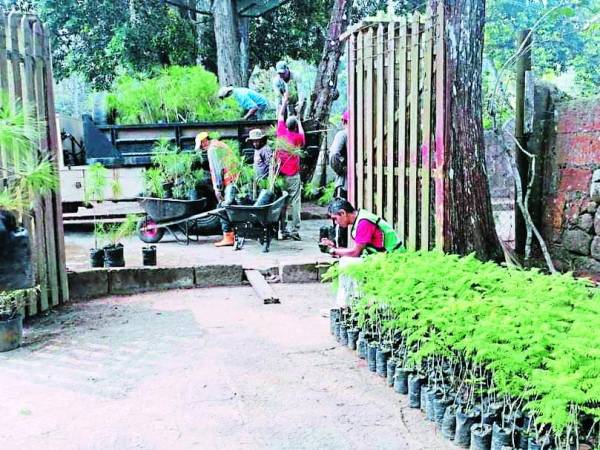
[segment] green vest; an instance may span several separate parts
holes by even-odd
[[[356,236],[356,227],[360,220],[367,220],[374,224],[382,231],[383,237],[383,248],[379,248],[369,245],[365,248],[366,253],[387,252],[391,252],[400,248],[403,244],[393,228],[389,223],[374,214],[364,210],[360,209],[351,230],[351,236],[354,240]]]

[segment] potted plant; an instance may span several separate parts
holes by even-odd
[[[0,94],[0,145],[7,153],[8,157],[0,161],[0,291],[30,288],[34,285],[29,233],[21,224],[17,217],[22,218],[30,216],[30,211],[37,196],[46,194],[56,189],[58,185],[58,180],[52,163],[48,160],[37,156],[37,147],[39,140],[39,130],[43,125],[33,117],[29,117],[20,106],[9,105],[8,96]]]
[[[96,210],[91,202],[100,203],[104,200],[106,190],[108,186],[108,170],[102,164],[97,162],[89,166],[85,176],[85,194],[84,199],[87,206],[93,209],[94,237],[94,247],[90,249],[89,253],[90,259],[90,267],[95,268],[104,267],[104,249],[98,246],[99,240],[99,236],[102,232],[102,225],[97,222]]]
[[[136,228],[138,219],[136,215],[129,214],[122,223],[116,224],[104,224],[99,230],[102,238],[109,243],[103,248],[104,252],[104,267],[125,267],[124,252],[124,247],[121,241],[124,238],[132,235],[136,232]]]
[[[34,298],[37,294],[37,288],[16,290],[5,292],[0,292],[0,352],[10,351],[19,347],[22,343],[23,329],[22,323],[24,315],[20,312],[29,304],[29,299]]]

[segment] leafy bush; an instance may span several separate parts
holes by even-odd
[[[241,112],[236,102],[231,98],[220,100],[216,95],[220,86],[215,75],[198,66],[192,67],[172,66],[161,70],[157,75],[152,77],[123,75],[116,80],[107,101],[111,115],[116,117],[116,122],[122,124],[145,124],[163,122],[190,122],[231,120],[240,119]]]
[[[447,372],[440,371],[443,364],[452,367],[454,389],[465,398],[499,398],[511,410],[521,407],[534,416],[536,434],[552,432],[567,449],[568,440],[582,423],[583,413],[600,420],[600,336],[596,331],[600,326],[600,293],[588,281],[575,279],[569,274],[548,276],[535,270],[508,269],[490,262],[484,263],[471,256],[463,258],[434,252],[397,252],[369,257],[363,263],[342,269],[332,267],[328,276],[335,279],[341,272],[358,281],[360,296],[353,308],[360,326],[374,334],[379,341],[393,341],[394,337],[400,335],[405,353],[405,364],[437,371],[447,377]]]

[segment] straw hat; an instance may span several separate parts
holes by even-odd
[[[254,129],[249,132],[249,136],[246,140],[247,142],[250,141],[260,140],[266,137],[262,130],[260,129]]]
[[[204,140],[209,138],[209,136],[207,132],[201,132],[196,136],[195,141],[195,148],[198,149],[201,147],[201,144]]]

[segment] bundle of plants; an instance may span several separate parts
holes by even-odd
[[[234,99],[220,100],[217,96],[219,85],[216,76],[200,66],[187,67],[170,66],[152,74],[124,75],[116,79],[107,100],[109,116],[114,118],[114,122],[120,124],[141,124],[238,120],[241,116],[241,111]]]
[[[575,279],[569,274],[549,276],[534,270],[521,270],[478,261],[474,256],[460,257],[432,252],[398,252],[368,257],[363,263],[342,269],[335,267],[327,274],[332,279],[343,273],[357,282],[360,294],[352,309],[361,332],[370,336],[370,344],[392,346],[391,355],[400,355],[401,365],[413,372],[413,383],[427,386],[426,396],[418,398],[432,405],[452,400],[456,438],[464,445],[472,424],[478,424],[482,442],[493,441],[495,429],[496,442],[501,442],[503,432],[516,442],[518,431],[535,446],[551,440],[557,448],[568,448],[585,439],[597,442],[600,417],[600,337],[592,331],[600,324],[600,294],[589,282]]]
[[[180,152],[175,145],[165,138],[157,142],[153,149],[152,162],[154,166],[144,171],[145,194],[150,197],[163,198],[188,199],[193,200],[197,199],[196,186],[204,181],[206,174],[200,166],[202,162],[202,155],[197,152]]]

